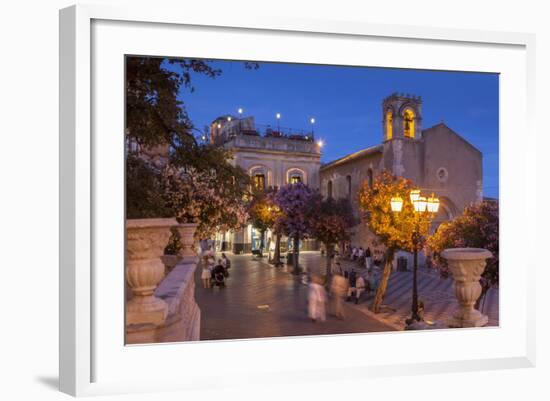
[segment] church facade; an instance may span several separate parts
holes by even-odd
[[[372,184],[378,174],[384,170],[411,180],[426,195],[433,193],[440,199],[439,213],[434,219],[434,226],[453,218],[462,213],[465,207],[473,203],[482,202],[482,153],[458,134],[443,123],[424,129],[422,125],[422,101],[420,97],[394,93],[382,101],[382,142],[378,145],[363,149],[320,166],[320,188],[323,196],[338,198],[346,197],[350,199],[355,214],[359,218],[358,192],[363,183]],[[351,243],[355,245],[376,247],[375,237],[363,223],[354,228]]]

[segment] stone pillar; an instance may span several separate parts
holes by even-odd
[[[196,223],[185,223],[177,225],[177,229],[181,237],[181,241],[182,247],[179,255],[183,258],[196,258],[197,254],[194,248],[194,235],[196,231],[198,224]]]
[[[479,281],[486,265],[486,259],[493,257],[491,252],[487,250],[478,248],[450,248],[443,251],[440,255],[446,259],[455,282],[455,295],[458,301],[459,305],[453,316],[448,323],[449,327],[480,327],[488,324],[488,317],[473,307],[480,296],[482,290]]]
[[[126,280],[132,293],[132,297],[126,304],[126,325],[162,325],[167,315],[167,306],[165,302],[153,295],[156,288],[164,276],[164,265],[161,260],[161,256],[170,236],[170,227],[178,223],[173,219],[131,219],[126,222],[127,245],[126,254]]]

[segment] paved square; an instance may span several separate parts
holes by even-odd
[[[266,337],[335,334],[395,331],[393,327],[369,316],[346,303],[346,320],[340,320],[328,314],[326,322],[311,322],[307,316],[307,286],[303,284],[300,278],[289,273],[286,268],[276,268],[266,263],[266,259],[256,261],[249,255],[236,255],[228,254],[232,264],[225,288],[217,288],[204,289],[200,278],[201,266],[199,265],[196,272],[196,299],[201,311],[201,340],[239,339]],[[304,253],[303,258],[304,265],[311,269],[319,265],[324,266],[324,261],[318,253]]]

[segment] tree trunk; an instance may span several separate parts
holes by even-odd
[[[262,229],[260,233],[261,236],[260,241],[260,249],[263,257],[263,253],[265,248],[265,236],[266,230],[264,229]]]
[[[293,249],[293,274],[299,274],[300,272],[299,263],[299,236],[295,235],[293,239],[294,244]]]
[[[273,262],[275,266],[281,265],[280,264],[280,243],[281,237],[280,239],[280,234],[276,234],[276,239],[274,255]]]
[[[332,259],[331,258],[332,252],[333,254],[334,245],[330,244],[325,244],[326,256],[326,274],[327,282],[329,279],[332,271],[331,266]]]
[[[372,308],[373,312],[379,313],[385,294],[389,280],[392,270],[392,264],[395,254],[395,249],[389,248],[386,252],[385,258],[385,262],[381,280],[378,287],[375,297],[373,301]]]

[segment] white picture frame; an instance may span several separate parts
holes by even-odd
[[[60,390],[73,395],[84,395],[202,388],[207,382],[196,353],[222,352],[242,356],[234,359],[236,373],[247,373],[246,379],[228,374],[218,386],[243,385],[252,377],[258,385],[279,379],[292,380],[298,370],[301,380],[321,380],[346,376],[363,377],[535,366],[534,294],[534,252],[524,251],[521,257],[513,249],[502,246],[501,327],[493,329],[421,333],[367,335],[371,342],[393,341],[397,355],[410,347],[411,339],[420,346],[434,341],[453,342],[463,357],[441,354],[439,358],[427,356],[423,359],[413,352],[405,358],[393,355],[386,360],[373,355],[372,361],[337,362],[329,356],[287,368],[277,356],[283,350],[300,350],[306,354],[316,347],[344,347],[342,339],[350,344],[365,340],[365,335],[298,338],[157,345],[127,348],[120,342],[112,360],[113,349],[106,349],[105,330],[99,336],[96,327],[116,329],[103,321],[105,315],[93,294],[100,285],[105,289],[105,298],[117,306],[109,321],[116,321],[122,312],[113,290],[121,283],[122,275],[109,287],[104,287],[106,276],[94,274],[94,267],[106,257],[95,253],[94,238],[101,227],[96,195],[101,180],[97,181],[97,154],[116,163],[117,150],[108,152],[93,136],[93,128],[100,126],[96,120],[101,113],[92,101],[94,78],[103,79],[98,71],[105,65],[94,58],[100,51],[134,53],[158,43],[158,52],[170,51],[168,42],[159,39],[179,29],[192,28],[192,35],[205,35],[204,48],[217,45],[208,34],[237,35],[244,39],[260,33],[267,44],[282,37],[311,41],[356,41],[383,40],[387,46],[396,46],[405,41],[412,46],[436,46],[443,56],[450,46],[456,52],[478,51],[480,57],[469,56],[459,62],[442,60],[435,66],[426,58],[411,65],[394,61],[380,61],[381,65],[408,68],[461,69],[504,73],[501,94],[501,220],[503,245],[518,241],[517,250],[534,247],[513,228],[526,223],[533,233],[537,209],[529,203],[528,192],[535,187],[534,178],[526,172],[536,169],[534,157],[514,136],[514,132],[523,132],[522,140],[536,140],[533,127],[534,93],[534,35],[528,34],[372,24],[355,21],[308,20],[243,14],[236,10],[234,14],[221,16],[150,7],[115,8],[102,5],[78,5],[60,11]],[[165,361],[170,367],[176,354],[184,355],[196,368],[186,370],[183,379],[157,372],[148,376],[146,370],[139,373],[132,367],[137,359],[149,363]],[[506,274],[508,264],[525,264],[525,272],[514,277],[514,292],[509,291],[512,281]],[[493,69],[482,68],[486,50],[494,49]],[[124,107],[122,103],[112,109],[114,127],[118,127]],[[320,64],[329,60],[304,50],[304,61],[317,57]],[[485,341],[494,343],[494,348],[478,349],[472,344]],[[113,74],[123,74],[118,60],[112,64]],[[112,34],[112,48],[107,50],[104,33]],[[139,45],[135,43],[142,29],[150,29]],[[114,174],[109,185],[122,185],[119,174]],[[508,163],[512,151],[519,162],[513,168]],[[231,57],[232,47],[228,46],[218,58]],[[289,50],[286,61],[295,60],[297,54]],[[115,266],[120,265],[121,250],[112,261]],[[128,49],[114,48],[126,40]],[[121,32],[131,30],[133,34],[124,39]],[[242,56],[246,59],[260,50],[256,49]],[[120,224],[118,240],[123,230],[122,220],[114,219]],[[498,66],[500,52],[505,65]],[[112,372],[106,373],[106,363],[112,367]],[[116,88],[122,97],[122,86]],[[261,361],[253,357],[262,354]]]

